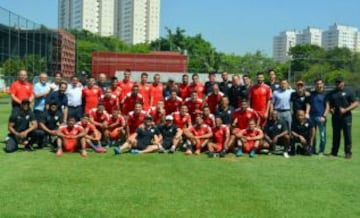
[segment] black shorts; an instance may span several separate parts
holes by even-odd
[[[171,148],[172,147],[172,143],[173,144],[171,139],[164,139],[162,144],[163,148],[167,150]]]
[[[139,150],[144,150],[152,143],[146,142],[148,141],[138,140],[136,144],[136,147],[135,148]]]

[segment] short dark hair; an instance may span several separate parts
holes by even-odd
[[[263,75],[265,74],[262,72],[257,72],[256,76]]]
[[[112,82],[118,80],[118,78],[114,76],[114,77],[111,78],[111,80]]]
[[[195,72],[192,76],[193,79],[195,76],[198,77],[200,76],[196,73]]]
[[[207,75],[212,76],[216,76],[216,73],[215,72],[211,72]]]
[[[183,78],[186,77],[190,77],[186,74],[183,74],[182,76]]]
[[[249,74],[245,74],[244,73],[243,78],[245,77],[250,78],[250,75]]]
[[[148,74],[145,72],[144,71],[141,75],[141,77],[145,76],[148,77]]]
[[[314,83],[316,83],[320,81],[323,82],[323,79],[319,78],[318,78],[314,80]]]

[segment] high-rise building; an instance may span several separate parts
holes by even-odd
[[[121,39],[128,44],[135,44],[139,43],[150,42],[159,38],[160,9],[160,0],[117,0],[115,6],[115,36]]]
[[[358,28],[349,26],[341,25],[339,25],[335,23],[334,25],[330,26],[328,30],[323,32],[323,39],[322,44],[324,48],[325,49],[329,49],[337,47],[345,47],[350,49],[351,51],[356,52],[360,52],[360,40],[359,38],[360,34]]]
[[[296,44],[310,44],[320,46],[322,45],[322,30],[318,28],[307,27],[307,28],[297,34],[296,39]]]
[[[276,35],[273,39],[273,59],[279,62],[286,62],[289,58],[289,52],[290,48],[296,45],[296,41],[297,35],[298,34],[300,33],[296,31],[283,31],[285,32],[281,32],[277,37]]]
[[[59,28],[68,29],[83,29],[98,34],[102,36],[110,36],[114,34],[114,12],[115,0],[59,0],[58,7],[58,22]]]

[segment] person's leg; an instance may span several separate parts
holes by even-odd
[[[57,146],[57,150],[56,154],[57,156],[61,156],[63,153],[62,145],[63,143],[63,139],[61,138],[57,138],[56,141]]]
[[[333,115],[332,118],[333,137],[333,139],[331,155],[336,156],[337,156],[339,148],[341,136],[341,130],[342,126],[338,124],[340,124],[340,119],[339,119]]]
[[[323,122],[319,122],[318,125],[320,140],[319,150],[319,154],[323,154],[325,150],[326,142],[326,120]]]
[[[315,134],[313,143],[312,148],[312,153],[315,154],[316,154],[316,145],[317,141],[316,134],[318,127],[319,123],[318,121],[318,117],[310,117],[310,119],[312,123],[314,126],[315,130]]]
[[[79,139],[79,143],[80,143],[81,150],[80,152],[81,156],[85,157],[87,156],[86,147],[86,142],[85,137],[83,137]]]
[[[34,130],[27,135],[30,137],[29,145],[32,146],[35,142],[38,146],[38,148],[42,148],[44,147],[45,133],[44,131],[39,129],[36,129]]]
[[[4,151],[7,153],[12,153],[18,150],[18,142],[16,138],[11,134],[10,135],[9,133],[8,138],[6,141]]]
[[[150,145],[148,146],[144,149],[139,151],[140,154],[149,153],[150,153],[154,152],[158,150],[158,145]]]
[[[352,118],[351,116],[347,116],[342,118],[342,122],[344,135],[344,147],[345,157],[347,158],[351,158],[352,153],[351,148],[352,150],[352,136],[351,132],[352,124]]]

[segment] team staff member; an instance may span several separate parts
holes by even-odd
[[[228,92],[232,84],[230,80],[229,81],[229,77],[228,72],[224,71],[224,73],[223,71],[221,75],[222,79],[222,82],[219,83],[219,88],[222,93],[224,93],[224,95],[228,96]]]
[[[160,140],[159,133],[158,129],[154,126],[153,125],[152,119],[150,116],[146,116],[144,120],[143,127],[138,127],[135,132],[134,137],[130,138],[121,146],[114,149],[114,153],[117,155],[130,150],[131,149],[131,154],[136,154],[149,153],[157,151],[160,145]]]
[[[18,73],[18,79],[14,82],[11,85],[9,91],[11,97],[12,103],[12,107],[18,109],[20,108],[22,100],[29,100],[31,104],[32,103],[34,99],[34,92],[32,84],[26,81],[28,76],[26,71],[21,69]]]
[[[84,136],[87,134],[81,126],[76,124],[76,119],[72,117],[69,117],[67,121],[67,125],[64,125],[59,128],[57,135],[58,135],[57,144],[57,150],[56,155],[58,156],[62,156],[63,152],[63,151],[68,152],[75,152],[80,146],[80,153],[82,157],[86,157],[87,155],[86,148],[86,144]]]
[[[103,93],[101,89],[101,88],[96,85],[96,81],[94,77],[89,77],[87,86],[82,90],[82,96],[84,107],[84,113],[89,113],[90,110],[97,107],[99,100]]]
[[[319,129],[320,142],[319,149],[319,155],[323,154],[325,150],[326,140],[326,118],[327,114],[329,111],[328,105],[326,103],[326,97],[324,89],[324,84],[322,80],[321,79],[317,79],[316,81],[315,79],[315,90],[311,92],[307,102],[306,105],[306,117],[310,117],[311,122],[313,123],[314,127]],[[316,133],[315,131],[315,136],[314,143],[312,147],[312,150],[313,154],[317,154],[316,143]]]
[[[351,133],[352,123],[352,116],[351,111],[355,109],[359,104],[355,97],[353,92],[345,87],[345,83],[343,77],[339,77],[335,80],[336,88],[330,92],[327,96],[327,103],[329,107],[332,114],[333,141],[331,155],[337,156],[340,144],[341,134],[341,130],[343,130],[344,138],[344,144],[345,158],[351,159],[352,155],[352,137]]]
[[[275,110],[271,112],[270,117],[264,129],[264,143],[265,147],[269,147],[270,149],[270,153],[274,152],[275,150],[276,145],[280,145],[284,147],[284,150],[283,155],[285,158],[289,158],[288,152],[290,143],[290,134],[288,129],[288,125],[284,121],[279,119],[279,116],[278,111]]]
[[[241,86],[240,95],[240,100],[244,99],[248,99],[248,95],[251,85],[251,79],[249,75],[248,74],[244,74],[246,75],[243,75],[242,80],[243,78],[243,85]]]
[[[291,96],[290,100],[292,104],[293,116],[295,117],[298,110],[301,110],[306,111],[306,103],[308,100],[308,96],[309,98],[310,94],[305,88],[305,83],[301,80],[300,80],[296,82],[296,88],[295,92],[292,93]],[[307,118],[309,118],[308,116]]]
[[[155,74],[153,78],[154,81],[150,87],[150,94],[151,92],[150,99],[150,106],[156,106],[158,102],[158,101],[163,100],[163,95],[164,87],[160,80],[160,74]]]
[[[143,96],[143,108],[144,110],[148,110],[150,107],[150,97],[152,94],[151,90],[151,86],[152,85],[148,84],[148,74],[146,73],[142,73],[141,76],[141,81],[138,85],[139,89],[139,93]]]
[[[222,151],[226,147],[229,142],[230,138],[230,131],[228,126],[224,125],[221,118],[220,117],[216,117],[215,121],[216,125],[215,126],[212,130],[213,135],[212,140],[208,143],[209,157],[213,157],[216,155],[213,153],[218,153]],[[222,154],[221,157],[223,157]]]
[[[69,116],[74,117],[79,122],[83,114],[82,99],[82,91],[83,87],[81,83],[80,84],[79,79],[77,76],[73,76],[71,79],[71,83],[67,88],[66,92],[65,93],[67,97],[68,101],[68,112]]]
[[[33,151],[32,143],[33,143],[38,135],[35,131],[38,125],[33,112],[30,109],[30,101],[25,99],[21,101],[20,109],[13,110],[10,116],[8,126],[8,132],[9,130],[8,138],[6,141],[5,152],[10,153],[15,152],[18,148],[18,144],[23,144],[26,151]]]
[[[205,96],[209,95],[212,91],[213,93],[213,87],[215,84],[218,85],[218,82],[216,82],[216,73],[214,72],[210,72],[212,73],[209,73],[208,77],[209,81],[205,82],[204,92]]]
[[[56,73],[55,74],[55,75],[53,83],[50,84],[51,92],[58,91],[59,89],[59,87],[62,80],[63,82],[62,74],[58,72]]]
[[[117,77],[112,77],[111,80],[111,87],[108,89],[111,89],[112,93],[113,94],[118,97],[119,103],[122,99],[121,98],[122,89],[118,86],[118,81]]]
[[[167,151],[170,153],[174,153],[182,138],[183,131],[179,128],[173,123],[174,118],[170,115],[165,116],[165,124],[157,126],[160,134],[160,142],[159,152],[162,153]]]
[[[265,83],[271,88],[272,92],[273,92],[281,87],[280,86],[280,85],[278,81],[277,80],[277,76],[275,71],[271,69],[268,72],[269,81]]]
[[[49,109],[44,112],[39,121],[39,126],[42,131],[44,131],[44,144],[49,143],[55,147],[56,147],[57,131],[60,126],[60,125],[64,123],[63,115],[62,113],[58,111],[58,103],[56,102],[51,102],[49,105]]]
[[[195,121],[195,125],[188,128],[184,130],[184,134],[190,142],[191,145],[187,149],[185,153],[186,154],[188,155],[193,154],[192,150],[195,149],[195,154],[198,155],[201,153],[201,149],[205,147],[207,147],[207,145],[210,139],[213,135],[211,128],[203,122],[203,120],[201,116],[197,116]]]
[[[229,99],[227,96],[223,96],[220,102],[220,104],[217,108],[214,115],[221,118],[223,122],[223,124],[230,126],[231,124],[231,117],[234,110],[234,109],[230,104]]]
[[[205,88],[204,84],[200,82],[199,77],[200,76],[196,73],[192,75],[192,82],[189,86],[189,91],[191,95],[194,91],[197,92],[197,96],[201,99],[203,99],[204,95]]]
[[[241,100],[241,94],[242,88],[240,78],[238,75],[234,75],[232,78],[232,85],[228,92],[229,102],[230,100],[230,105],[235,109],[239,107],[239,104]]]
[[[180,108],[183,103],[183,99],[177,96],[177,91],[174,89],[173,88],[170,92],[170,96],[165,98],[165,110],[167,115],[169,115],[175,112],[180,110]]]
[[[130,111],[134,110],[135,105],[136,103],[140,103],[143,105],[144,102],[143,97],[139,92],[139,86],[137,85],[133,85],[135,86],[132,86],[131,92],[126,94],[126,95],[122,100],[120,104],[122,113],[124,116],[128,116]]]
[[[64,120],[66,120],[68,116],[68,99],[65,93],[67,89],[68,84],[65,82],[60,82],[59,88],[57,91],[53,91],[47,98],[46,103],[46,107],[48,110],[50,102],[57,102],[58,104],[58,111],[62,113],[64,118]]]
[[[47,81],[48,77],[46,73],[41,73],[39,76],[39,82],[37,82],[34,86],[34,95],[35,99],[34,104],[34,111],[35,117],[36,117],[38,121],[45,110],[46,102],[46,98],[50,92],[51,91],[49,83],[47,83]]]
[[[273,109],[274,109],[279,112],[278,113],[279,119],[283,121],[287,124],[288,129],[290,129],[292,120],[291,108],[291,104],[290,102],[291,96],[294,91],[294,90],[289,88],[288,80],[284,79],[283,78],[280,82],[280,88],[277,89],[273,92],[273,96],[272,100],[273,104]]]
[[[292,125],[291,132],[292,137],[291,148],[291,154],[296,154],[311,155],[312,153],[312,148],[311,148],[313,144],[315,132],[315,129],[313,125],[309,119],[305,117],[305,111],[299,109],[296,113],[296,118]],[[295,145],[298,144],[297,148]]]
[[[263,73],[259,72],[258,74],[257,72],[257,84],[253,85],[249,90],[249,97],[250,107],[252,108],[259,114],[260,118],[260,127],[262,128],[265,126],[271,107],[272,92],[269,86],[267,86],[264,82],[264,77]]]

